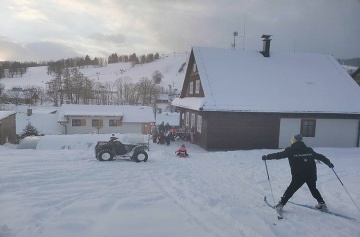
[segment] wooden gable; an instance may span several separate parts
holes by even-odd
[[[192,51],[189,59],[189,63],[187,69],[181,93],[180,98],[189,97],[205,97],[204,92],[202,86],[201,79],[198,71],[197,68],[196,62],[193,51]]]

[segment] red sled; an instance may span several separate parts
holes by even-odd
[[[177,155],[178,158],[187,158],[189,155],[184,152],[178,152]]]

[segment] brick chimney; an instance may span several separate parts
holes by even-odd
[[[262,53],[264,57],[270,57],[270,44],[271,38],[270,40],[271,35],[262,35],[262,37],[261,37],[263,40],[263,51],[260,52]]]

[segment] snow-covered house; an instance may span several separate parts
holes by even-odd
[[[351,75],[352,77],[358,84],[360,87],[360,67],[356,69]]]
[[[150,124],[156,122],[152,108],[148,106],[134,106],[126,105],[122,106],[106,105],[86,105],[64,104],[61,107],[59,112],[58,123],[64,126],[64,134],[78,134],[97,133],[101,134],[112,133],[141,133],[146,134],[150,133]]]
[[[0,145],[2,145],[6,143],[10,143],[15,144],[17,139],[16,132],[16,112],[12,111],[0,111]]]
[[[207,150],[277,148],[282,148],[290,145],[290,137],[298,133],[303,134],[305,143],[311,146],[336,147],[354,147],[359,146],[360,108],[360,88],[334,57],[328,55],[304,53],[270,53],[270,39],[265,37],[264,42],[264,48],[263,52],[240,50],[193,47],[191,54],[180,97],[171,103],[178,108],[181,114],[179,122],[189,128],[194,127],[197,132],[194,142]]]

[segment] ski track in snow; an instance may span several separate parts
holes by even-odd
[[[265,194],[269,199],[269,203],[273,203],[264,163],[260,158],[267,150],[220,152],[205,152],[193,145],[189,144],[190,158],[176,158],[174,152],[180,143],[172,143],[170,146],[151,144],[148,163],[136,163],[123,160],[116,160],[112,162],[97,162],[92,151],[63,150],[59,151],[3,149],[0,159],[0,202],[2,206],[0,216],[0,237],[54,236],[202,236],[266,236],[275,237],[298,236],[331,236],[360,236],[359,223],[289,204],[284,207],[284,219],[278,221],[275,212],[262,201]],[[318,187],[332,211],[358,218],[359,216],[331,169],[324,165],[318,165]],[[287,160],[267,161],[275,202],[280,198],[289,183],[291,178]],[[359,180],[358,170],[360,166],[360,162],[349,154],[350,158],[341,158],[346,170],[339,165],[339,176],[353,188],[351,192],[358,204],[360,194],[355,180]],[[307,187],[303,186],[293,197],[293,201],[310,205],[316,204]],[[329,157],[337,167],[336,158]]]

